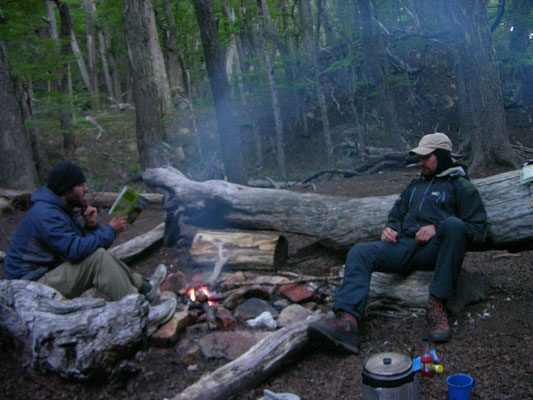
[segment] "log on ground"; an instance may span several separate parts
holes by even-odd
[[[260,341],[238,358],[231,362],[204,376],[198,381],[175,396],[171,400],[213,400],[218,399],[223,400],[232,398],[243,392],[252,388],[267,378],[280,367],[292,356],[303,348],[307,343],[307,325],[321,318],[321,314],[314,314],[305,320],[286,327],[274,332]]]
[[[163,222],[151,230],[128,241],[114,247],[109,250],[111,254],[121,260],[126,261],[130,260],[141,254],[161,242],[164,236],[165,224]]]
[[[429,294],[429,286],[433,278],[433,271],[416,271],[408,276],[396,274],[377,272],[372,272],[369,297],[374,298],[387,298],[392,299],[408,306],[422,307],[426,305]],[[447,307],[453,313],[458,313],[468,304],[487,299],[490,282],[487,276],[479,272],[474,272],[462,269],[457,282],[457,292],[455,297],[449,301]]]
[[[287,241],[283,236],[274,233],[247,231],[227,231],[199,230],[195,235],[189,252],[191,256],[191,261],[194,265],[203,266],[211,266],[217,262],[222,256],[228,259],[225,268],[234,269],[252,269],[275,270],[286,264],[288,249]]]
[[[148,169],[143,173],[143,180],[148,185],[166,190],[170,194],[166,206],[168,210],[179,210],[191,225],[207,226],[206,221],[239,229],[263,230],[302,234],[314,238],[324,246],[334,249],[346,250],[356,243],[365,241],[378,240],[387,219],[388,214],[398,196],[394,195],[356,199],[307,193],[299,193],[285,190],[253,188],[217,180],[202,182],[191,181],[173,167]],[[478,244],[477,249],[523,249],[533,245],[533,213],[530,205],[528,187],[519,183],[519,171],[513,171],[474,181],[486,206],[488,235],[484,243]]]
[[[147,323],[148,305],[142,295],[129,295],[117,302],[107,302],[103,299],[83,298],[67,300],[57,291],[49,287],[38,283],[19,280],[0,280],[0,330],[14,341],[16,349],[23,366],[30,371],[42,373],[55,372],[65,378],[80,380],[108,378],[119,368],[120,361],[134,355],[145,337],[145,328]]]

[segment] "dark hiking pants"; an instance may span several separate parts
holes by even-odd
[[[464,258],[467,240],[465,227],[463,221],[455,217],[449,217],[441,223],[434,237],[427,244],[419,245],[413,237],[400,237],[396,243],[392,244],[381,241],[357,244],[349,252],[346,259],[344,279],[340,288],[334,297],[334,307],[350,313],[361,319],[367,301],[372,271],[408,274],[418,269],[434,270],[434,277],[429,289],[430,294],[438,298],[445,299],[452,298],[455,294],[455,285]]]

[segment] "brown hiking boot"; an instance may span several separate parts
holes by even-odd
[[[434,342],[445,342],[449,340],[451,336],[451,330],[448,321],[446,312],[444,308],[443,300],[437,298],[429,294],[428,304],[426,310],[426,319],[428,323],[430,340]]]
[[[317,321],[309,325],[307,331],[311,342],[319,345],[324,344],[324,339],[326,339],[326,343],[333,344],[358,355],[360,340],[358,332],[358,326],[357,319],[352,315],[339,309],[336,313],[336,318],[331,320]]]

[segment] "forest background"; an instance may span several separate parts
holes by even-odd
[[[520,161],[515,151],[531,130],[533,110],[532,0],[389,0],[295,0],[191,0],[118,0],[20,1],[0,0],[0,177],[1,187],[32,189],[42,183],[50,166],[66,158],[83,165],[94,190],[115,189],[150,167],[173,165],[195,179],[222,178],[244,184],[249,178],[269,176],[279,180],[296,179],[321,169],[351,169],[378,145],[404,151],[426,133],[441,131],[449,135],[473,174],[481,176],[498,168],[516,168]],[[127,157],[118,156],[126,148]]]

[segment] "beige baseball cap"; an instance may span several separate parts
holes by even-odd
[[[422,137],[417,147],[416,147],[409,151],[409,154],[412,155],[416,154],[424,156],[430,154],[436,149],[440,149],[452,152],[452,144],[448,136],[442,133],[436,132],[438,133],[429,134]]]

